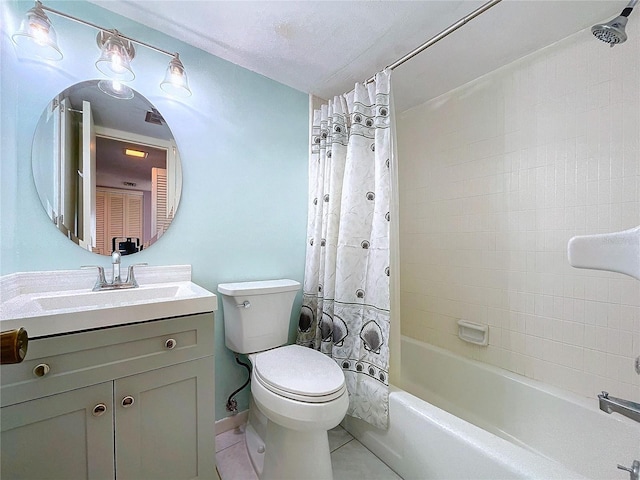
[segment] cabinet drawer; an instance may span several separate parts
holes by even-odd
[[[195,315],[147,322],[46,338],[35,339],[29,342],[27,356],[21,364],[3,365],[0,370],[0,405],[5,406],[35,398],[54,394],[170,365],[208,356],[213,354],[214,330],[213,313]]]

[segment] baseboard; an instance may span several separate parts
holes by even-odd
[[[239,426],[246,424],[248,417],[249,410],[247,409],[235,415],[230,416],[215,422],[215,434],[218,435],[224,432],[234,429]]]

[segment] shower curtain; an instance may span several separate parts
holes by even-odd
[[[391,147],[390,70],[375,75],[375,81],[367,85],[357,84],[352,92],[336,97],[314,113],[309,174],[308,238],[303,293],[303,304],[299,321],[297,343],[314,348],[332,357],[343,368],[350,399],[348,414],[362,419],[380,428],[387,427],[388,417],[390,303],[390,254],[389,241],[390,223]]]

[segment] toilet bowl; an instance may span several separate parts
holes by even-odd
[[[291,478],[332,479],[332,471],[327,431],[340,423],[346,413],[349,402],[343,372],[334,361],[317,351],[296,345],[291,345],[250,356],[253,364],[252,381],[252,394],[255,404],[268,420],[266,429],[265,452],[262,469],[259,473],[261,480]],[[309,369],[308,376],[298,375],[303,366]],[[319,374],[318,382],[312,382],[313,374]],[[256,471],[260,470],[260,465],[256,465]],[[291,368],[291,375],[286,374]]]
[[[323,428],[330,429],[337,425],[333,417],[340,416],[338,423],[344,415],[342,408],[348,396],[343,372],[334,360],[317,351],[297,345],[288,345],[248,356],[253,363],[252,378],[252,392],[261,409],[281,425],[297,430],[302,430]]]
[[[249,455],[260,480],[309,479],[332,480],[332,470],[327,431],[338,425],[346,413],[349,403],[344,374],[335,361],[318,351],[297,345],[286,345],[291,308],[300,283],[290,280],[222,284],[217,287],[223,299],[226,345],[237,353],[247,353],[253,366],[251,377],[252,398],[246,432],[246,443]]]

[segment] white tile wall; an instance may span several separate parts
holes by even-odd
[[[629,41],[612,49],[593,38],[587,29],[436,99],[401,114],[398,123],[400,190],[402,333],[518,373],[592,397],[604,389],[613,395],[640,401],[640,378],[633,369],[633,358],[640,354],[640,282],[619,274],[573,269],[566,260],[566,242],[575,235],[617,231],[640,225],[640,23],[637,15],[628,24]],[[456,322],[460,318],[490,325],[489,347],[476,347],[458,340]]]

